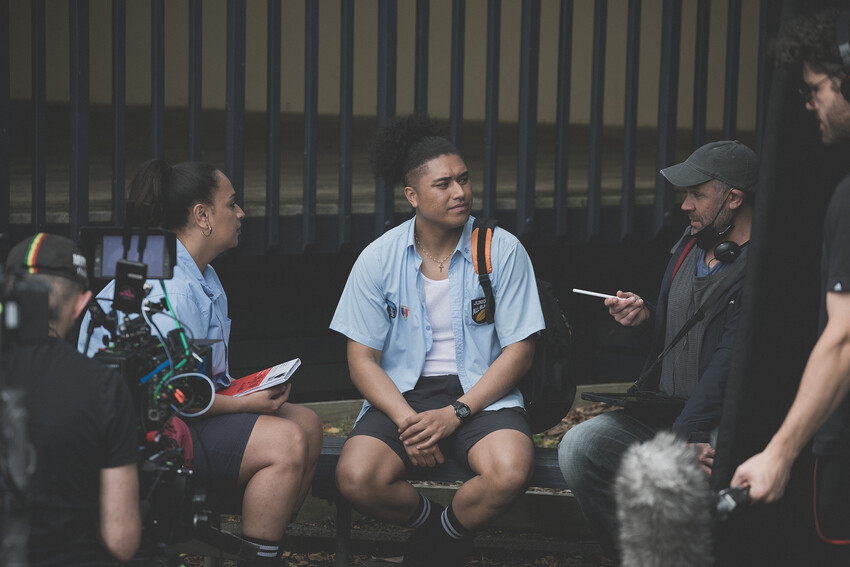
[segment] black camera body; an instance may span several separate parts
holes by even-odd
[[[180,409],[207,404],[211,393],[196,381],[182,380],[167,382],[168,358],[161,343],[151,335],[118,335],[118,345],[99,350],[94,358],[117,371],[128,384],[136,413],[138,444],[140,448],[139,476],[140,480],[140,498],[143,523],[142,542],[138,557],[162,556],[169,544],[194,538],[199,527],[204,527],[214,515],[204,491],[195,485],[191,468],[185,466],[184,450],[166,434],[165,428]],[[209,347],[191,351],[203,361],[209,360]],[[192,356],[185,368],[199,371],[204,365]],[[143,328],[133,321],[134,330]],[[178,352],[170,355],[179,362]]]
[[[98,350],[94,358],[117,372],[124,378],[130,389],[137,415],[140,446],[150,443],[161,434],[171,418],[183,410],[206,407],[211,399],[212,391],[208,383],[201,381],[195,376],[180,378],[184,373],[208,376],[206,369],[211,358],[211,347],[202,342],[186,339],[187,345],[186,351],[173,346],[177,341],[178,329],[169,334],[165,346],[150,334],[150,330],[142,319],[138,318],[127,322],[119,327],[132,335],[119,335],[114,345]],[[175,379],[169,373],[172,363],[181,365],[185,370],[177,374]]]
[[[146,238],[133,229],[127,239],[116,236],[123,229],[109,228],[101,229],[85,228],[82,233],[86,249],[92,255],[95,278],[116,277],[116,293],[108,314],[93,299],[89,307],[91,318],[88,333],[101,326],[107,329],[111,339],[93,357],[114,370],[123,377],[130,391],[136,416],[139,449],[140,502],[143,524],[142,542],[137,558],[165,557],[167,547],[176,542],[201,537],[198,531],[207,528],[214,514],[203,490],[195,486],[191,468],[186,466],[183,449],[167,433],[170,421],[178,415],[200,414],[208,408],[214,394],[208,371],[211,352],[209,345],[185,337],[179,327],[164,337],[155,336],[149,322],[156,313],[170,314],[165,301],[151,302],[145,299],[150,290],[145,284],[148,271],[146,263],[126,259],[131,250],[116,251],[116,245],[145,243]],[[170,278],[175,258],[174,235],[157,229],[153,242],[159,242],[145,253],[139,249],[137,257],[158,265],[152,275],[164,279]]]

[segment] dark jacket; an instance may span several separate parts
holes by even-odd
[[[700,351],[699,370],[699,381],[686,403],[684,408],[672,425],[673,432],[690,442],[708,442],[711,431],[719,425],[726,385],[731,363],[734,340],[740,313],[745,270],[742,270],[733,282],[725,282],[728,288],[709,310],[705,318],[707,324]],[[647,303],[653,325],[651,348],[645,368],[653,362],[665,347],[667,305],[673,271],[690,239],[690,227],[674,248],[662,281],[657,305]],[[746,261],[749,254],[745,254],[735,261]],[[695,254],[699,251],[694,245],[688,254]]]

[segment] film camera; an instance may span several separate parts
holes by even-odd
[[[163,556],[169,543],[193,537],[209,523],[212,512],[203,492],[194,486],[191,469],[185,466],[184,450],[165,433],[175,415],[202,414],[211,404],[213,393],[212,383],[205,373],[210,347],[188,339],[179,327],[164,337],[155,324],[154,317],[159,314],[171,315],[166,301],[150,302],[145,298],[151,290],[150,280],[163,280],[171,277],[176,255],[175,235],[158,229],[138,230],[115,228],[84,228],[81,233],[83,245],[91,257],[95,279],[115,279],[115,293],[107,312],[94,297],[88,308],[92,318],[88,328],[87,347],[95,328],[104,327],[108,333],[94,357],[115,370],[125,379],[133,398],[140,451],[140,479],[143,534],[139,556]]]
[[[214,391],[210,366],[212,341],[187,336],[169,305],[166,293],[156,302],[147,299],[153,283],[165,289],[163,281],[171,278],[176,261],[176,236],[169,231],[145,228],[140,229],[122,228],[83,228],[81,234],[83,245],[92,260],[94,279],[115,279],[114,294],[107,312],[95,297],[88,306],[91,319],[86,340],[87,351],[94,328],[105,327],[109,337],[93,357],[118,371],[128,384],[136,410],[140,460],[141,511],[143,523],[142,544],[134,564],[147,561],[162,564],[173,562],[169,550],[171,544],[188,540],[198,540],[220,550],[246,557],[256,555],[256,545],[219,529],[215,504],[193,480],[191,468],[186,466],[183,448],[176,443],[171,434],[175,418],[200,416],[212,406]],[[164,335],[157,326],[157,317],[164,317],[177,322],[177,327]]]

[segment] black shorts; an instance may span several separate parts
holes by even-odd
[[[488,434],[498,430],[516,430],[522,432],[530,439],[532,435],[526,411],[519,406],[492,411],[481,411],[472,416],[457,429],[453,435],[439,442],[440,449],[444,456],[455,460],[468,467],[467,453],[472,446]],[[438,376],[420,377],[414,389],[403,394],[408,404],[417,412],[443,408],[450,405],[464,394],[457,375]],[[413,468],[402,442],[399,438],[398,427],[387,415],[371,406],[355,425],[349,437],[365,435],[379,439],[388,445],[402,460],[407,468]]]
[[[194,477],[197,482],[212,492],[215,502],[230,511],[237,511],[241,506],[243,487],[238,487],[238,478],[242,460],[247,443],[259,416],[251,413],[235,413],[185,420],[192,437],[194,457],[193,463]]]

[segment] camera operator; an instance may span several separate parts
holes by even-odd
[[[141,533],[139,506],[138,452],[132,401],[128,388],[120,376],[80,354],[64,339],[91,297],[88,287],[85,258],[70,239],[40,232],[15,246],[8,256],[6,267],[10,290],[34,285],[46,290],[49,301],[49,335],[40,340],[15,341],[5,362],[9,384],[24,389],[27,401],[29,438],[36,452],[36,468],[31,483],[32,506],[31,511],[30,561],[32,565],[111,565],[130,560],[138,547]]]

